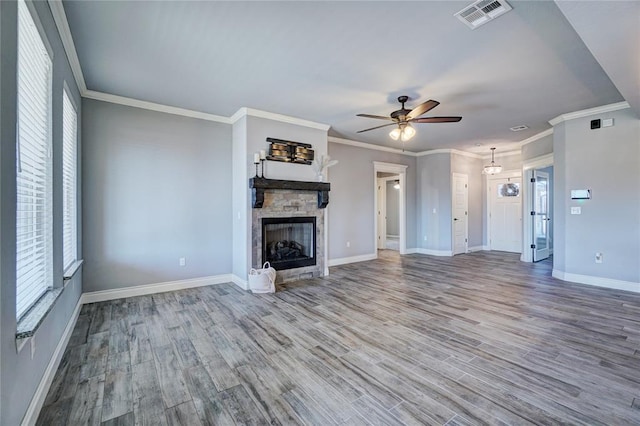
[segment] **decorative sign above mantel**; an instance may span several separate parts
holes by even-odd
[[[307,144],[303,143],[284,140],[269,137],[265,140],[270,143],[269,150],[269,155],[265,158],[268,160],[286,162],[309,165],[314,161],[314,151],[311,144]]]
[[[264,190],[287,190],[310,191],[317,191],[318,195],[318,208],[324,208],[328,205],[329,199],[330,183],[318,182],[311,182],[269,179],[258,177],[249,179],[249,186],[252,191],[252,208],[262,208],[264,201]]]

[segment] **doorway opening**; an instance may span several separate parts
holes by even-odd
[[[521,261],[529,262],[537,262],[551,257],[553,253],[554,203],[553,204],[554,182],[553,153],[527,161],[523,166],[524,174],[527,184],[524,188],[523,211],[525,219],[523,223],[523,249]]]
[[[378,241],[377,249],[386,249],[399,251],[399,244],[400,234],[399,230],[400,222],[400,207],[399,203],[400,195],[400,182],[398,174],[383,172],[377,172],[378,183],[377,187],[378,195]]]
[[[379,249],[387,249],[396,250],[401,254],[406,254],[406,165],[378,162],[374,162],[374,248]]]

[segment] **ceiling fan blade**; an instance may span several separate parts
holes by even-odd
[[[429,100],[414,108],[407,116],[407,119],[411,119],[416,118],[421,115],[425,113],[439,105],[439,102],[434,100]]]
[[[395,121],[394,123],[385,124],[383,125],[371,128],[359,131],[355,132],[357,133],[360,133],[376,129],[393,125],[396,125]]]
[[[453,117],[434,117],[416,118],[409,120],[410,122],[415,123],[438,123],[453,122],[457,122],[461,121],[462,117],[457,117],[451,116]]]
[[[357,116],[362,117],[378,119],[389,120],[393,120],[392,118],[383,116],[367,114],[357,114]]]

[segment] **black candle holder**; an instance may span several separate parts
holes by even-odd
[[[259,163],[257,162],[253,163],[255,164],[256,172],[255,176],[256,178],[260,177],[258,175],[258,167]]]
[[[261,167],[261,174],[262,176],[260,177],[264,178],[264,162],[266,161],[265,159],[261,159],[260,161]]]

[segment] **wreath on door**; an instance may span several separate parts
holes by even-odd
[[[506,197],[514,197],[519,195],[519,185],[514,183],[508,183],[501,186],[500,192],[501,196]]]

